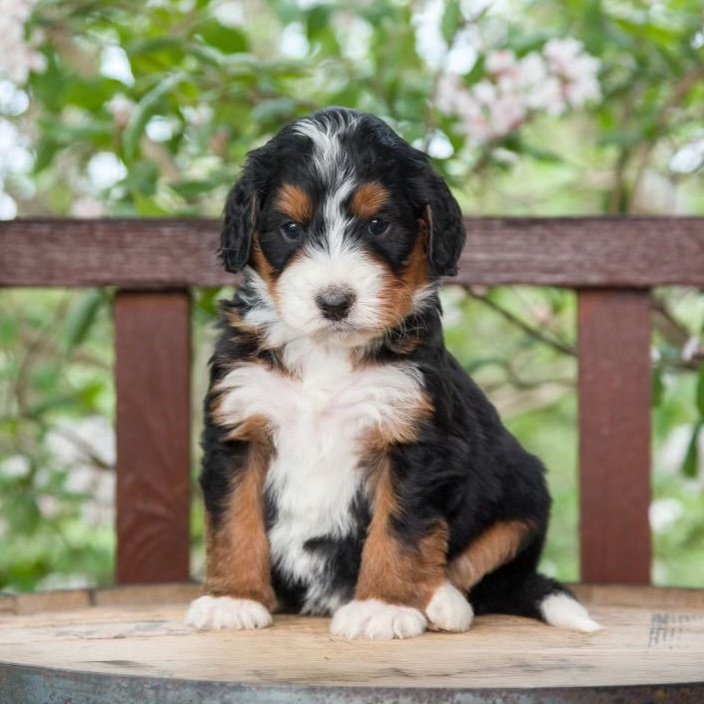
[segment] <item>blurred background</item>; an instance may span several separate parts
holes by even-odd
[[[18,217],[217,216],[247,153],[292,119],[324,105],[344,105],[374,112],[434,159],[468,215],[503,215],[704,214],[704,11],[701,0],[364,0],[355,3],[314,0],[160,0],[132,1],[0,0],[0,220]],[[107,585],[113,581],[114,466],[111,291],[0,290],[0,591]],[[443,291],[447,344],[495,402],[512,431],[548,464],[555,509],[542,569],[567,581],[578,579],[575,373],[575,298],[570,291],[516,287],[466,290],[448,286]],[[700,290],[668,288],[654,293],[652,358],[654,449],[652,521],[655,553],[652,581],[661,584],[704,587],[704,297]],[[202,510],[196,483],[200,413],[217,300],[232,293],[222,289],[194,291],[193,575],[202,574]]]

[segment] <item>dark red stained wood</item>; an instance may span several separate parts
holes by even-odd
[[[190,322],[190,295],[184,291],[170,292],[117,292],[114,314],[116,359],[117,427],[117,555],[116,578],[118,583],[147,583],[186,580],[189,576],[190,375],[191,361]]]
[[[67,286],[115,286],[131,289],[184,288],[192,286],[215,286],[232,283],[233,277],[222,270],[216,255],[219,237],[217,223],[211,220],[197,219],[134,219],[100,219],[91,220],[12,221],[0,224],[0,285]]]
[[[466,218],[468,237],[456,283],[489,285],[524,284],[576,287],[647,287],[666,284],[704,285],[704,218],[587,218]],[[228,285],[236,280],[221,269],[216,256],[220,228],[216,221],[199,219],[22,221],[0,222],[0,286],[80,286],[103,285],[131,288],[163,288]]]
[[[578,317],[579,388],[581,580],[588,582],[617,582],[631,584],[647,584],[650,578],[651,544],[648,512],[650,501],[651,373],[650,347],[651,333],[650,295],[647,291],[625,290],[579,291]]]

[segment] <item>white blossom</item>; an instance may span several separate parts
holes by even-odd
[[[244,9],[244,3],[240,0],[223,0],[220,2],[214,3],[212,7],[211,12],[218,22],[224,26],[234,28],[241,28],[246,27],[246,19]]]
[[[498,76],[502,74],[506,74],[514,70],[516,66],[516,57],[514,52],[510,50],[503,49],[490,52],[485,59],[485,69],[488,74]]]
[[[20,132],[16,125],[6,119],[0,118],[0,220],[13,219],[17,214],[17,204],[14,198],[6,191],[7,183],[12,181],[17,191],[19,181],[31,171],[34,161],[34,157],[30,149],[30,141],[28,137]]]
[[[0,16],[2,20],[0,24],[0,71],[16,84],[26,84],[30,71],[42,71],[45,66],[45,59],[25,37],[25,26],[31,15],[34,0],[0,0]]]
[[[109,45],[103,48],[101,59],[101,64],[100,71],[103,76],[117,80],[126,85],[130,86],[134,84],[134,80],[128,55],[122,47],[113,45]]]
[[[484,61],[485,77],[473,86],[465,87],[461,74],[447,75],[440,81],[438,106],[440,110],[457,116],[471,143],[480,144],[504,137],[519,127],[534,114],[543,113],[556,117],[573,108],[578,108],[600,97],[600,89],[597,76],[599,61],[586,53],[580,41],[569,38],[548,40],[541,52],[533,51],[519,58],[509,49],[495,49],[488,52]]]
[[[194,106],[184,106],[182,110],[184,116],[188,122],[189,125],[196,127],[201,127],[209,124],[212,120],[214,115],[214,111],[211,105],[205,102],[201,102]]]
[[[127,170],[124,163],[112,152],[103,151],[93,155],[88,162],[87,167],[87,175],[92,187],[97,190],[101,190],[110,188],[127,176]]]
[[[128,124],[131,117],[136,108],[136,103],[121,93],[114,95],[106,105],[108,109],[112,114],[116,124],[120,128],[124,128]]]
[[[677,174],[692,174],[704,165],[704,138],[701,138],[688,143],[679,148],[673,155],[670,161],[670,170]]]
[[[651,527],[655,533],[662,533],[671,528],[685,512],[682,502],[674,498],[664,498],[653,501],[649,508],[649,520]]]
[[[90,495],[91,499],[81,506],[82,519],[93,526],[109,525],[113,518],[115,482],[114,472],[106,471],[105,467],[113,467],[115,460],[115,437],[113,428],[103,417],[91,416],[75,421],[66,421],[50,432],[45,441],[47,449],[58,462],[72,469],[66,474],[65,489],[70,493],[84,493]]]
[[[599,84],[597,78],[599,63],[597,59],[585,53],[583,43],[570,37],[561,39],[552,39],[547,42],[543,50],[543,54],[553,74],[561,80],[563,84],[565,98],[571,107],[580,107],[590,101],[599,99],[601,95]]]
[[[88,196],[82,196],[75,199],[71,205],[71,215],[76,218],[97,218],[105,215],[105,209],[102,203],[95,198]]]

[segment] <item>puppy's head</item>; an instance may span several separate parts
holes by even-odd
[[[439,277],[453,274],[465,239],[459,206],[440,177],[432,169],[426,156],[405,142],[377,117],[356,111],[336,108],[314,113],[283,128],[268,144],[250,153],[242,175],[229,194],[224,215],[220,255],[228,272],[236,272],[247,267],[265,291],[279,318],[298,335],[357,343],[375,337],[398,324],[423,302]]]

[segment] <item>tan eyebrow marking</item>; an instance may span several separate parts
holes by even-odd
[[[313,217],[313,203],[309,195],[300,188],[292,184],[286,183],[281,186],[276,197],[275,205],[282,213],[291,218],[292,221],[301,224],[309,223]]]
[[[378,214],[379,211],[390,198],[390,192],[378,181],[372,181],[362,185],[357,189],[352,198],[350,204],[350,209],[353,215],[363,219],[369,219]]]

